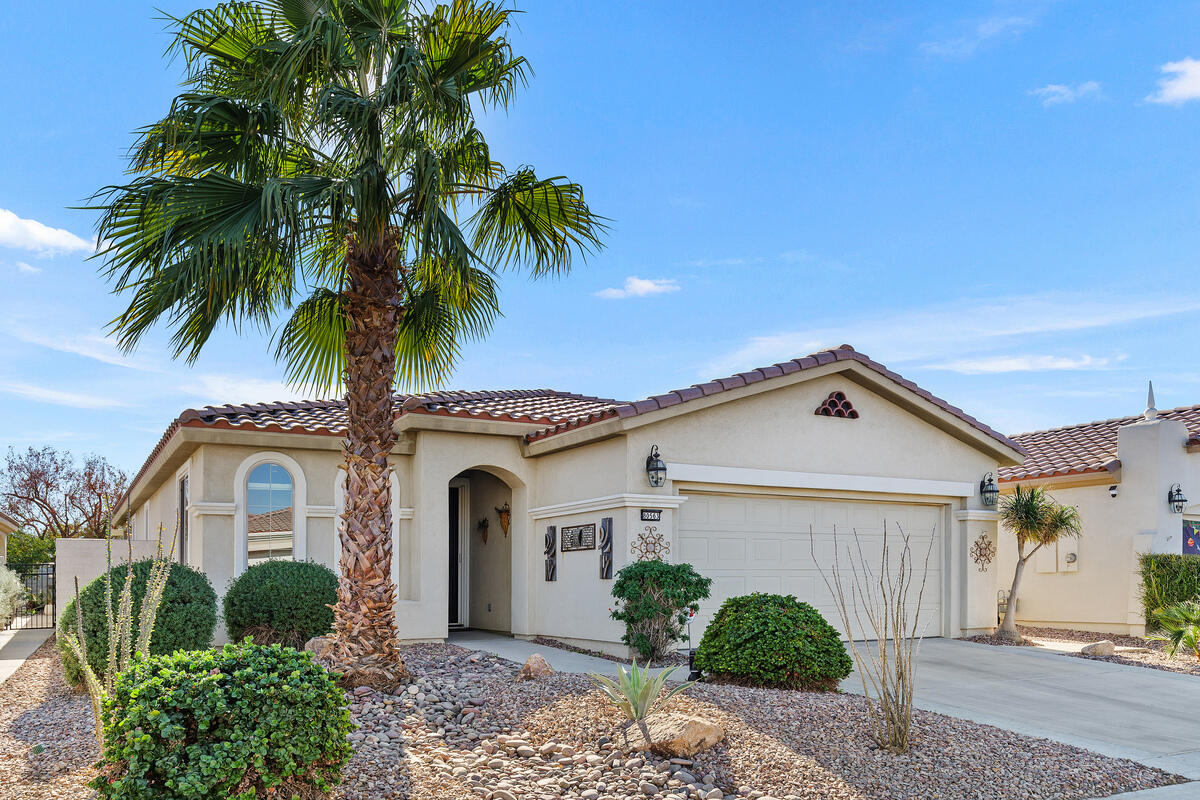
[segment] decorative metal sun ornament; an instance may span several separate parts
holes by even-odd
[[[658,532],[657,527],[648,525],[642,533],[638,534],[637,538],[631,543],[631,552],[641,561],[658,560],[663,561],[670,552],[670,543]]]
[[[989,565],[994,559],[996,555],[996,545],[984,534],[980,534],[971,547],[971,556],[974,563],[978,566],[979,572],[986,572]]]

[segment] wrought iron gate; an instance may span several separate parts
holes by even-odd
[[[56,613],[55,604],[55,563],[35,564],[7,564],[8,569],[15,573],[23,586],[24,593],[12,618],[5,621],[4,629],[27,628],[54,628]]]

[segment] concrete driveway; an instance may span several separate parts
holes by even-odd
[[[1127,758],[1195,779],[1200,779],[1200,677],[1084,659],[1023,647],[999,647],[946,639],[928,639],[919,646],[916,703],[920,708],[1074,745],[1107,755]],[[861,692],[861,682],[855,674],[842,683],[843,690]]]

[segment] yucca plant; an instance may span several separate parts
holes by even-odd
[[[1166,651],[1171,657],[1175,656],[1181,646],[1191,651],[1200,662],[1200,602],[1193,600],[1173,604],[1157,612],[1155,618],[1162,632],[1153,634],[1146,638],[1166,642]]]
[[[623,666],[618,666],[619,679],[615,681],[597,673],[590,673],[589,677],[607,697],[626,717],[627,721],[622,730],[626,733],[630,726],[636,724],[648,743],[650,736],[645,720],[674,696],[693,685],[695,681],[684,683],[662,695],[667,678],[679,667],[673,667],[663,670],[656,675],[649,669],[640,669],[635,659],[628,673]]]
[[[75,579],[75,630],[61,634],[67,647],[78,663],[92,704],[96,737],[102,749],[104,745],[102,711],[105,700],[112,691],[116,676],[130,666],[137,657],[149,653],[152,634],[164,591],[170,574],[177,534],[173,536],[170,553],[164,553],[162,540],[163,526],[159,525],[157,551],[152,563],[138,618],[137,637],[133,638],[133,571],[132,538],[127,539],[129,548],[126,577],[114,611],[112,577],[112,529],[110,520],[106,525],[105,619],[108,635],[108,652],[104,674],[98,676],[88,660],[86,640],[83,630],[83,605],[79,596],[78,578]]]

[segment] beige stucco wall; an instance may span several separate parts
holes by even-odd
[[[1165,502],[1169,487],[1178,481],[1193,500],[1200,496],[1200,454],[1188,455],[1183,446],[1188,434],[1182,423],[1161,419],[1121,427],[1118,437],[1119,473],[1041,481],[1043,488],[1059,503],[1077,507],[1082,523],[1082,537],[1042,549],[1028,562],[1018,594],[1017,620],[1025,624],[1089,629],[1104,632],[1141,634],[1144,630],[1137,557],[1142,552],[1181,552],[1181,528],[1184,517],[1200,511],[1200,504],[1193,505],[1185,516],[1173,513]],[[1000,537],[1001,587],[1010,587],[1016,561],[1016,538],[1005,528]],[[1109,485],[1118,486],[1118,497],[1110,497]],[[1076,553],[1077,561],[1068,564],[1067,554]]]
[[[969,540],[993,527],[973,488],[984,474],[997,468],[997,456],[946,432],[957,420],[937,427],[869,388],[844,376],[824,376],[763,392],[729,392],[720,405],[707,400],[641,418],[628,430],[569,449],[527,452],[518,436],[409,427],[404,451],[392,457],[398,490],[394,572],[398,584],[397,623],[403,639],[441,639],[447,635],[447,484],[463,473],[471,483],[469,583],[471,624],[523,636],[547,635],[619,651],[620,626],[609,618],[611,581],[600,579],[599,549],[558,553],[558,581],[545,582],[543,543],[547,525],[599,524],[605,516],[613,519],[614,573],[631,560],[630,538],[643,527],[640,508],[662,509],[659,529],[673,541],[681,502],[689,490],[780,491],[818,497],[933,503],[943,508],[942,594],[948,635],[989,628],[992,619],[995,588],[995,568],[979,573],[968,563]],[[297,515],[303,503],[305,556],[336,567],[341,453],[324,438],[295,435],[295,446],[281,448],[278,437],[258,443],[256,434],[228,433],[229,439],[251,444],[202,443],[183,464],[191,480],[189,563],[206,571],[220,594],[238,570],[236,535],[239,517],[235,476],[248,460],[281,449],[304,477],[304,498],[297,480]],[[831,477],[834,483],[850,475],[872,479],[854,490],[812,486],[730,485],[678,480],[669,470],[667,486],[652,489],[647,482],[644,461],[652,443],[659,446],[667,463],[742,468],[750,485],[761,470]],[[143,527],[174,520],[177,488],[167,480],[134,515]],[[815,416],[813,411],[833,390],[844,390],[860,414],[857,421]],[[512,506],[512,530],[504,538],[493,508],[507,500]],[[485,515],[490,519],[489,542],[484,547],[475,524]],[[932,487],[937,483],[966,489],[957,493]],[[941,414],[930,406],[923,414]]]

